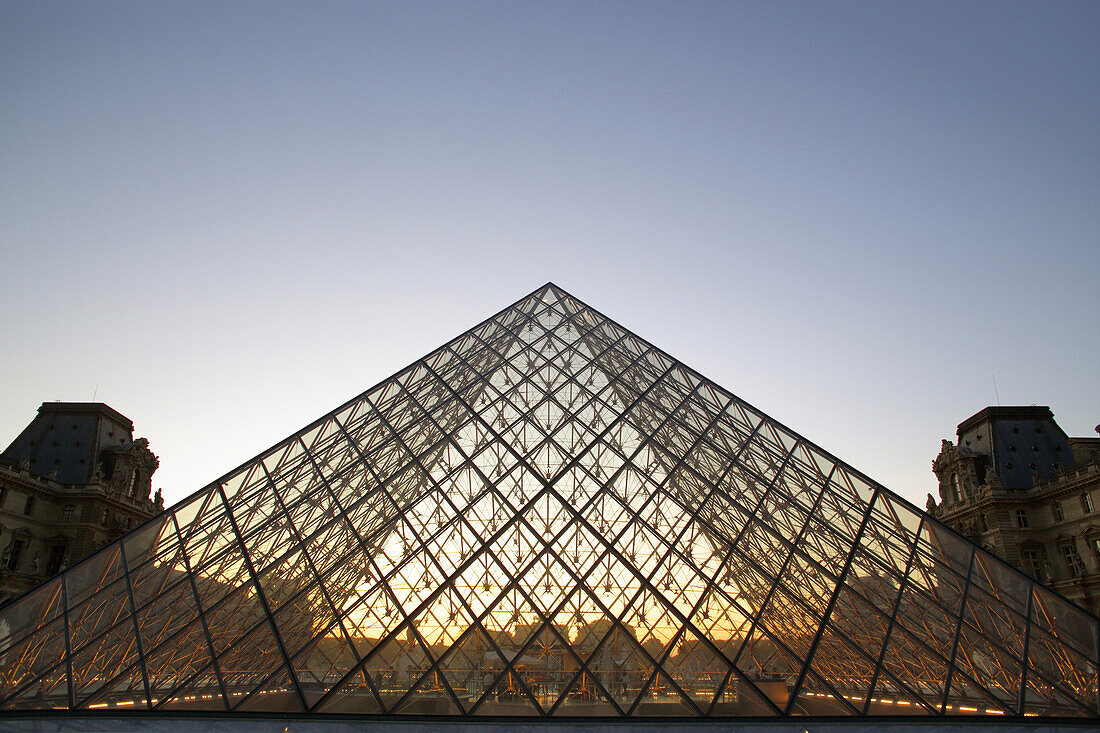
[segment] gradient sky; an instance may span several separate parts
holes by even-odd
[[[162,461],[153,483],[175,502],[547,281],[555,283],[920,506],[936,485],[929,464],[960,421],[991,403],[1048,404],[1069,435],[1091,435],[1100,418],[1100,3],[985,3],[159,3],[0,3],[0,444],[11,442],[44,400],[103,401],[130,417]]]

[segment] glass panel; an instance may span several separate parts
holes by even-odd
[[[153,706],[172,698],[175,691],[186,682],[192,682],[194,689],[207,689],[210,693],[216,692],[220,701],[221,695],[219,683],[210,664],[212,658],[204,629],[200,620],[196,619],[156,648],[144,650],[145,664]],[[191,679],[205,667],[208,672],[193,680]],[[178,699],[173,706],[181,706],[184,702]]]
[[[226,692],[231,702],[250,693],[258,687],[262,687],[269,676],[277,671],[281,671],[282,679],[286,678],[285,668],[283,658],[269,624],[265,620],[246,636],[233,643],[217,661]],[[291,688],[290,693],[293,697],[294,705],[288,709],[285,695],[281,693],[273,698],[272,705],[277,705],[281,709],[301,710],[301,704],[297,697],[297,693]]]
[[[799,698],[807,703],[807,709],[820,708],[823,694],[834,700],[838,695],[858,709],[862,709],[866,703],[873,679],[879,648],[874,649],[871,656],[848,640],[839,631],[827,626],[818,643],[811,667],[813,675],[806,678]],[[828,690],[810,686],[815,679],[826,683]],[[869,646],[876,646],[873,641]]]
[[[1065,715],[1097,715],[1097,665],[1094,659],[1081,654],[1058,639],[1032,626],[1028,655],[1029,669],[1027,673],[1029,690],[1043,694],[1027,703],[1030,708],[1044,708],[1047,714],[1053,714],[1056,710]]]
[[[215,651],[219,655],[259,622],[265,618],[263,609],[253,585],[250,583],[239,588],[214,607],[206,611],[205,617]]]
[[[77,606],[90,596],[97,593],[102,589],[115,583],[121,576],[123,571],[120,548],[117,544],[111,544],[65,572],[65,589],[67,606],[71,609]]]
[[[682,691],[690,696],[699,710],[707,711],[719,690],[731,671],[731,666],[719,656],[712,645],[690,631],[685,631],[668,656],[661,660],[661,668],[666,671],[674,684]],[[637,714],[644,714],[644,710],[639,710]]]
[[[833,685],[819,677],[814,671],[808,671],[798,697],[789,702],[787,715],[828,716],[844,716],[857,714],[857,705],[862,707],[863,697],[858,691],[851,694],[846,694],[836,689]]]
[[[227,709],[225,700],[218,686],[214,668],[211,664],[201,672],[190,679],[170,696],[162,700],[156,707],[160,710],[210,711],[223,711]]]
[[[359,660],[354,648],[351,644],[346,629],[338,623],[321,633],[292,659],[292,666],[308,706],[312,707],[336,684],[343,680]],[[377,712],[381,709],[376,705],[361,712]],[[360,681],[370,687],[359,672]]]
[[[542,717],[1007,714],[1097,716],[1097,620],[1005,565],[847,466],[553,286],[548,285],[288,438],[206,489],[0,610],[0,706],[9,710],[57,708],[190,710]]]
[[[109,586],[102,589],[79,606],[69,611],[68,617],[70,636],[70,649],[75,652],[80,650],[87,643],[130,617],[131,611],[126,578],[122,578]]]
[[[238,547],[235,544],[226,548],[223,553],[195,571],[192,578],[197,589],[199,601],[204,608],[211,608],[236,589],[249,582],[251,574]]]
[[[148,708],[148,702],[146,697],[144,676],[142,666],[140,662],[131,666],[102,687],[99,693],[90,697],[78,705],[89,710],[99,709],[108,707],[122,710],[135,709],[140,710]]]
[[[133,532],[125,536],[123,540],[127,566],[132,569],[158,556],[173,556],[178,553],[178,540],[174,525],[169,514],[162,514],[148,522]]]
[[[942,702],[948,671],[946,660],[934,652],[925,642],[935,639],[938,634],[937,627],[922,628],[922,638],[915,637],[899,624],[893,628],[882,662],[883,670],[897,680],[904,680],[906,685],[920,699],[914,700],[937,712],[941,710]],[[880,679],[880,686],[888,683]]]
[[[301,701],[295,691],[292,679],[285,667],[281,667],[269,677],[267,682],[262,685],[246,699],[236,703],[236,709],[243,711],[297,713],[303,712]],[[239,693],[230,692],[231,703]]]
[[[13,649],[24,643],[28,636],[33,634],[43,626],[58,618],[62,612],[62,586],[60,578],[55,578],[0,609],[0,659],[11,660],[13,653],[17,658],[20,654]],[[6,679],[11,679],[13,675],[4,664],[0,664],[0,674]]]
[[[785,679],[764,678],[759,675],[743,675],[736,669],[722,684],[710,711],[710,715],[725,717],[740,716],[751,717],[767,717],[780,715],[781,711],[776,705],[776,699],[786,703],[787,683]]]
[[[138,660],[138,645],[132,619],[126,618],[120,624],[97,639],[91,641],[73,655],[73,680],[74,696],[79,704],[109,681],[121,669],[125,668]]]
[[[60,691],[55,689],[58,664],[63,662],[65,653],[64,638],[64,621],[60,619],[50,624],[45,625],[8,648],[0,659],[0,679],[3,683],[2,692],[5,696],[32,686],[39,691],[29,695],[41,698],[41,703],[35,703],[35,707],[52,707],[51,701],[59,695],[64,697],[63,705],[67,706],[67,689]],[[51,668],[53,676],[45,675]],[[64,676],[64,665],[60,672]],[[29,699],[26,694],[22,699]]]
[[[612,703],[591,672],[582,667],[574,674],[574,680],[555,708],[551,711],[551,715],[570,717],[578,716],[591,717],[619,716],[624,713]]]
[[[887,716],[900,715],[927,715],[938,714],[940,701],[936,699],[934,707],[914,691],[923,686],[921,682],[910,680],[912,686],[901,683],[891,675],[889,671],[882,670],[866,709],[866,714]]]
[[[158,647],[185,626],[193,622],[198,617],[198,610],[190,582],[182,580],[172,587],[163,591],[137,613],[137,624],[141,638],[142,648],[146,654]]]
[[[422,677],[431,663],[423,648],[414,640],[410,640],[407,632],[402,632],[400,636],[392,638],[380,646],[367,661],[363,668],[364,673],[369,677],[386,710],[392,709]],[[321,712],[351,711],[364,700],[371,700],[373,694],[360,675],[356,675],[348,681],[319,708]]]
[[[6,697],[3,701],[4,708],[20,710],[59,709],[68,709],[68,686],[66,670],[66,665],[61,664],[36,677],[33,683],[25,684],[17,688],[9,688],[5,685],[5,691],[15,689],[15,693]]]

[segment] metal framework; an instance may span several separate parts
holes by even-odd
[[[7,709],[141,709],[493,716],[1046,715],[1097,716],[1098,620],[969,543],[884,488],[549,283],[0,611],[0,707]]]

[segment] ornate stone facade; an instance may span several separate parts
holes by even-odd
[[[0,603],[10,600],[164,509],[160,492],[151,498],[151,478],[160,463],[144,438],[133,439],[133,422],[103,403],[43,403],[35,418],[0,456]]]
[[[1090,612],[1100,614],[1100,484],[1100,438],[1070,438],[1060,429],[1048,407],[987,407],[958,426],[958,442],[944,441],[932,467],[939,483],[939,503],[930,493],[927,508],[932,515],[998,556],[1015,565]]]

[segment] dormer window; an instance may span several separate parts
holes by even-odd
[[[953,472],[950,479],[951,489],[951,496],[953,501],[957,502],[961,501],[960,481],[957,472]]]

